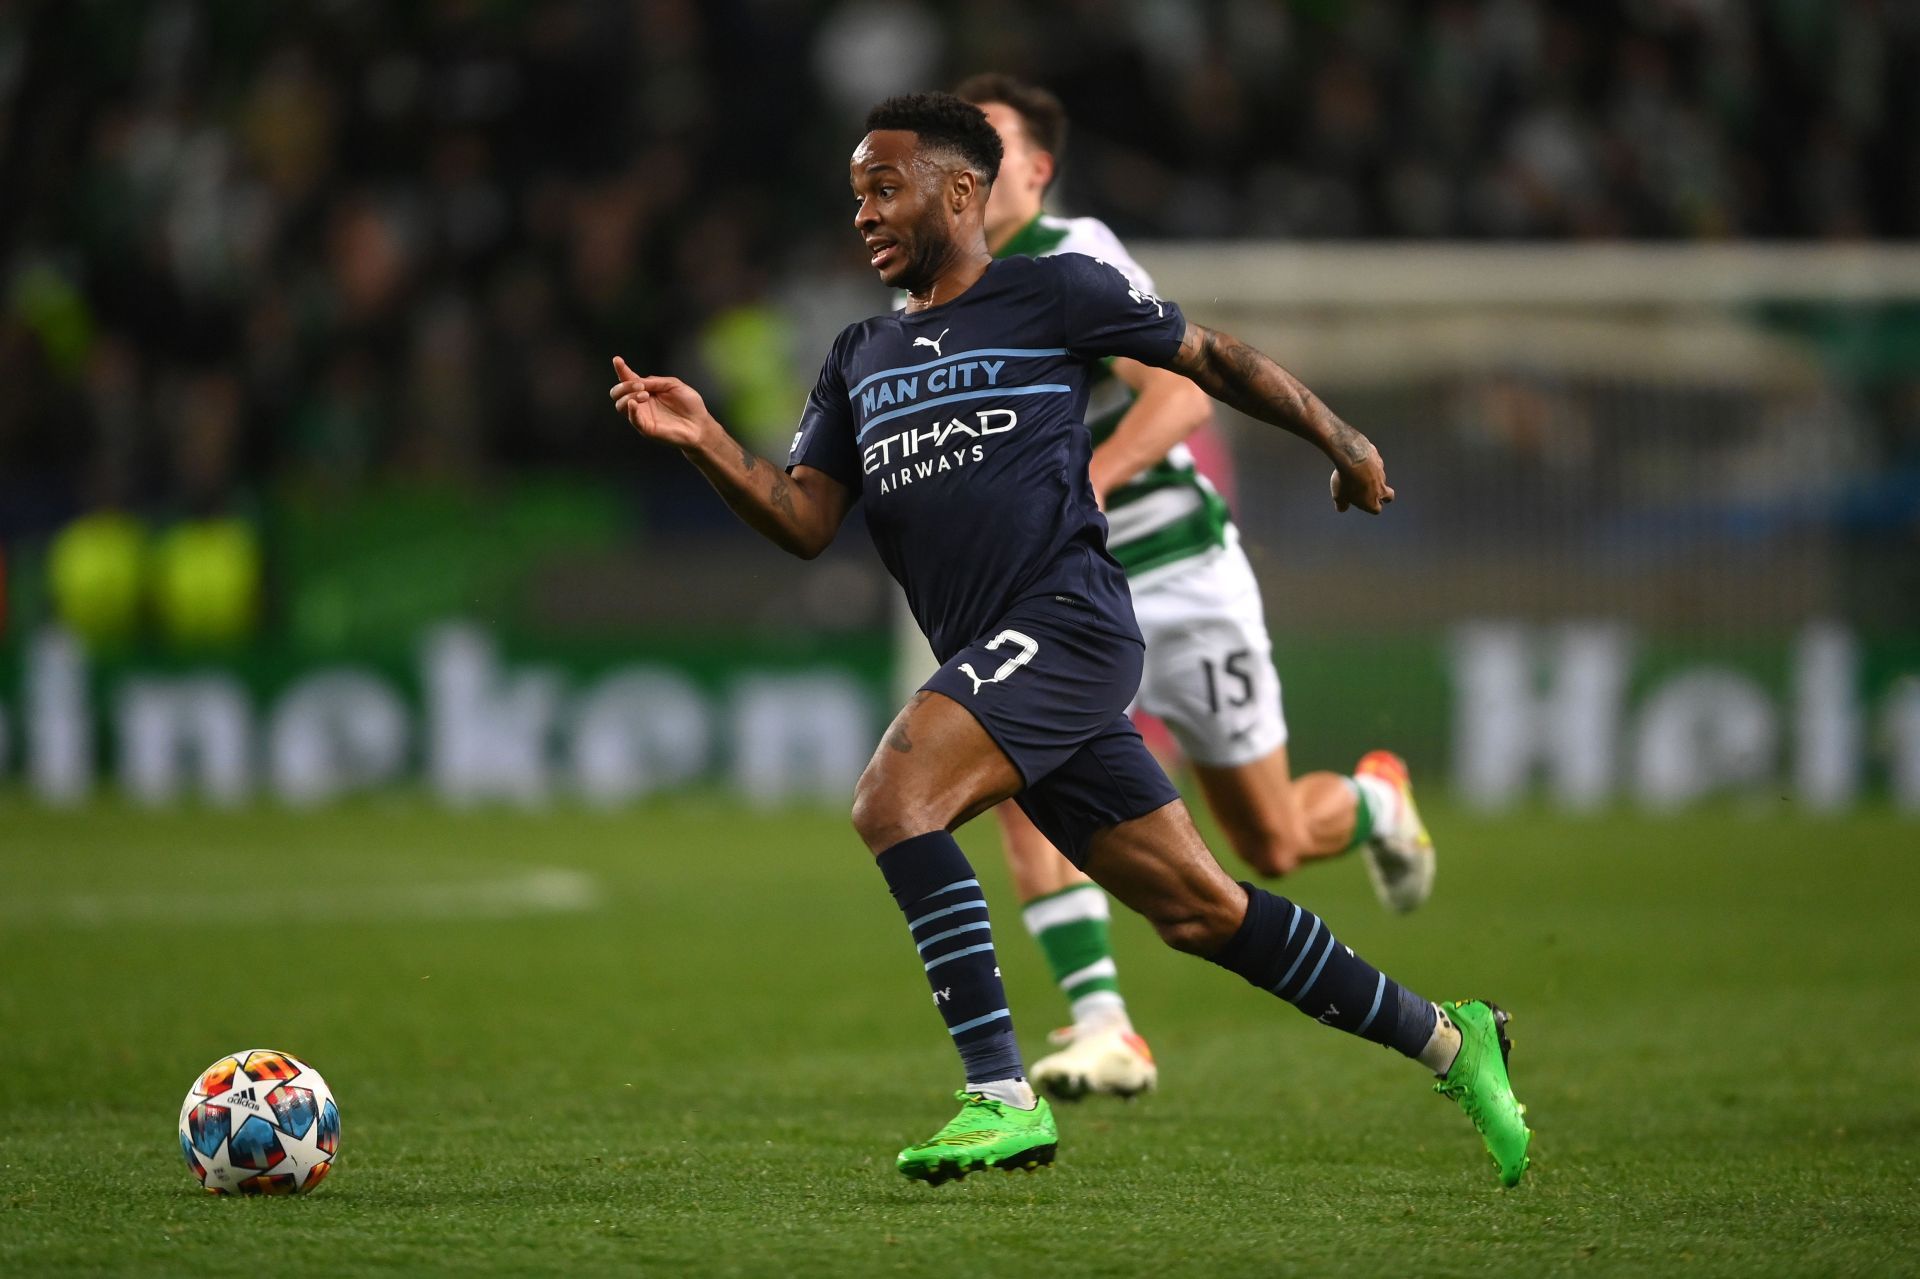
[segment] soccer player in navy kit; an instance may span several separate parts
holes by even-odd
[[[1364,962],[1305,907],[1225,876],[1125,713],[1139,683],[1144,653],[1122,569],[1106,550],[1106,525],[1092,494],[1085,416],[1089,367],[1111,355],[1178,370],[1220,400],[1311,441],[1332,460],[1334,505],[1377,513],[1394,497],[1376,449],[1275,363],[1230,336],[1198,326],[1103,262],[1076,254],[993,260],[984,242],[983,209],[1002,154],[1000,139],[980,109],[943,93],[893,98],[875,108],[850,165],[857,226],[883,283],[909,293],[905,310],[850,325],[837,339],[805,408],[784,472],[731,439],[691,387],[671,377],[638,376],[616,357],[613,403],[640,433],[680,448],[743,520],[781,547],[809,559],[829,544],[854,501],[863,499],[873,541],[942,665],[894,719],[856,787],[852,818],[901,909],[965,1073],[959,1114],[932,1137],[899,1152],[900,1172],[935,1184],[984,1167],[1032,1168],[1052,1161],[1058,1137],[1050,1107],[1026,1084],[979,883],[951,831],[1012,797],[1056,847],[1178,949],[1204,958],[1283,998],[1311,1017],[1418,1059],[1475,1122],[1506,1185],[1523,1175],[1529,1136],[1508,1083],[1506,1014],[1480,1000],[1434,1005]]]

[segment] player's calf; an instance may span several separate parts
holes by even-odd
[[[1233,767],[1196,763],[1195,772],[1218,824],[1236,854],[1260,875],[1278,877],[1290,874],[1310,860],[1338,855],[1354,844],[1355,800],[1345,780],[1324,772],[1309,773],[1297,779],[1292,777],[1286,747],[1281,745],[1260,758]]]
[[[1245,914],[1245,893],[1219,866],[1194,827],[1183,802],[1175,800],[1147,814],[1101,831],[1089,842],[1085,870],[1102,887],[1149,922],[1163,941],[1173,949],[1203,957],[1217,953],[1235,935]]]
[[[1176,951],[1207,958],[1219,952],[1233,937],[1239,922],[1236,906],[1231,901],[1209,900],[1195,895],[1164,899],[1153,903],[1142,912],[1163,942]]]
[[[1288,837],[1286,833],[1278,830],[1238,831],[1228,830],[1228,838],[1236,853],[1255,872],[1266,877],[1283,877],[1295,871],[1305,859],[1303,842]]]
[[[1215,815],[1231,847],[1240,859],[1261,876],[1282,877],[1290,874],[1315,854],[1309,826],[1290,784],[1275,787],[1276,794],[1265,802],[1216,807]],[[1210,799],[1218,788],[1208,789]]]

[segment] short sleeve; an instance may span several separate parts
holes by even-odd
[[[1065,345],[1074,355],[1091,360],[1111,356],[1130,357],[1151,365],[1165,366],[1173,357],[1185,335],[1186,322],[1179,308],[1135,284],[1115,266],[1094,258],[1068,252],[1045,259],[1059,270]]]
[[[1126,276],[1133,287],[1149,294],[1157,294],[1157,289],[1149,273],[1130,254],[1114,233],[1103,222],[1093,218],[1078,218],[1072,224],[1074,231],[1062,247],[1062,252],[1082,253],[1112,266]]]
[[[787,470],[802,464],[820,470],[846,486],[857,498],[862,487],[851,403],[840,362],[842,342],[837,340],[823,365],[815,386],[809,395],[790,448]]]

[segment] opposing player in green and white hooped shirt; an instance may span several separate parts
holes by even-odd
[[[1147,651],[1137,706],[1164,719],[1189,761],[1217,821],[1239,855],[1260,874],[1285,875],[1304,862],[1361,848],[1377,894],[1390,909],[1409,910],[1427,898],[1435,875],[1432,843],[1415,807],[1404,763],[1387,750],[1368,753],[1349,776],[1322,771],[1291,777],[1281,699],[1259,590],[1224,499],[1196,469],[1184,440],[1211,415],[1210,397],[1180,374],[1121,359],[1091,393],[1087,417],[1094,437],[1090,479],[1109,520],[1109,549],[1125,569]],[[997,808],[1022,911],[1072,1009],[1073,1023],[1053,1036],[1061,1050],[1033,1064],[1031,1081],[1064,1100],[1096,1092],[1130,1095],[1154,1087],[1158,1076],[1149,1048],[1130,1023],[1108,939],[1106,894],[1060,855],[1012,803]],[[964,81],[956,93],[982,107],[1001,136],[1006,153],[986,211],[986,236],[995,257],[1073,252],[1104,259],[1150,296],[1154,284],[1103,222],[1050,216],[1042,208],[1064,144],[1066,114],[1053,94],[997,73]]]

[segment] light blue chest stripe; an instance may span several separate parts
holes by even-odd
[[[1067,355],[1067,348],[988,348],[958,352],[952,356],[944,356],[922,364],[879,371],[864,379],[850,390],[849,396],[856,396],[863,390],[878,380],[905,374],[912,374],[971,357],[992,356],[1027,358]]]
[[[961,401],[998,396],[1016,396],[1049,393],[1071,393],[1073,388],[1064,384],[1042,384],[1030,386],[999,387],[958,393],[928,400],[894,409],[869,419],[857,434],[856,440],[862,440],[876,425],[909,413]]]

